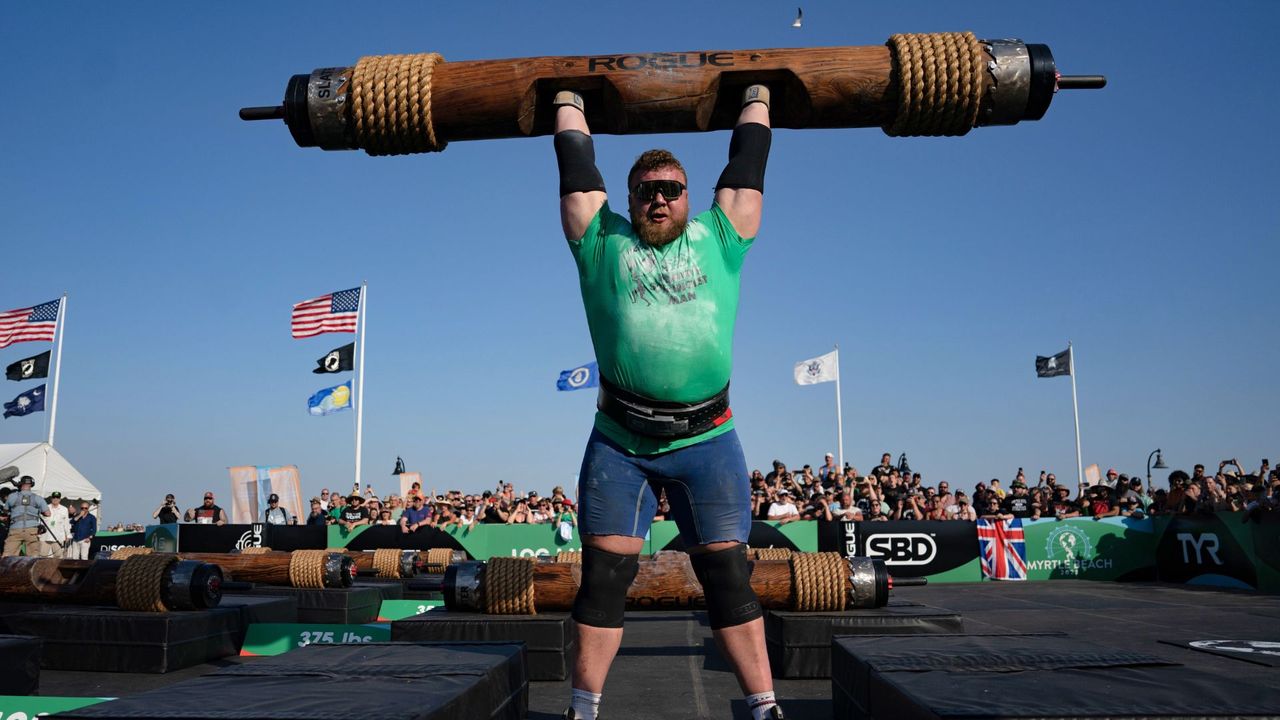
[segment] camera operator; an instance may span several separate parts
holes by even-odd
[[[32,491],[34,480],[31,476],[25,475],[20,478],[18,492],[11,492],[6,502],[10,517],[10,530],[5,540],[3,556],[16,556],[22,548],[28,556],[37,555],[39,538],[37,529],[41,527],[41,518],[50,516],[48,503]]]
[[[181,510],[175,505],[175,496],[172,494],[166,494],[164,503],[153,512],[152,517],[162,524],[173,524],[177,523],[182,515]]]
[[[79,512],[70,520],[71,532],[71,541],[67,549],[66,555],[67,559],[85,560],[89,559],[89,548],[93,538],[97,532],[97,519],[90,511],[90,504],[86,501],[80,501],[79,506]]]

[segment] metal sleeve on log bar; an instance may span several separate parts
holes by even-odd
[[[890,135],[963,135],[974,126],[1010,124],[1042,117],[1057,89],[1101,88],[1105,77],[1061,77],[1046,45],[1028,45],[1019,40],[979,40],[971,33],[895,34],[887,46],[671,52],[447,62],[435,53],[364,57],[351,67],[330,67],[291,77],[280,108],[244,107],[239,115],[246,120],[284,119],[297,145],[331,150],[362,149],[374,156],[439,151],[449,142],[552,134],[554,126],[553,95],[565,89],[584,96],[588,124],[597,135],[707,131],[733,128],[744,87],[765,84],[771,91],[771,123],[775,129],[881,127]]]

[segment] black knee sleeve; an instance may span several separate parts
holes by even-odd
[[[581,583],[573,605],[572,616],[577,623],[602,628],[622,628],[627,591],[638,573],[638,555],[622,555],[584,546],[582,560]]]
[[[553,141],[557,159],[560,179],[560,196],[563,197],[572,193],[605,190],[604,181],[596,165],[592,138],[580,130],[567,130],[555,134]]]
[[[759,123],[746,123],[735,127],[731,139],[729,153],[729,162],[723,171],[716,185],[717,190],[724,188],[737,189],[741,188],[758,190],[762,192],[767,159],[771,144],[771,129]]]
[[[757,597],[750,585],[750,566],[746,558],[746,545],[740,545],[724,550],[689,555],[695,574],[703,587],[711,628],[718,629],[744,624],[762,616],[762,610]]]

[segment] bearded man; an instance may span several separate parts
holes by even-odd
[[[638,555],[655,512],[658,494],[664,490],[707,601],[710,624],[719,646],[733,666],[754,720],[783,717],[774,697],[759,602],[750,587],[745,547],[751,524],[748,471],[727,400],[742,262],[760,226],[764,172],[771,138],[767,87],[749,86],[730,143],[730,159],[717,184],[712,207],[690,220],[688,181],[681,163],[665,149],[641,153],[627,177],[629,219],[610,210],[579,94],[567,91],[557,94],[554,143],[559,167],[562,227],[578,269],[582,297],[600,372],[598,410],[580,471],[578,522],[583,545],[582,578],[572,613],[578,627],[568,720],[595,720],[606,676],[621,642],[626,591],[636,576]]]

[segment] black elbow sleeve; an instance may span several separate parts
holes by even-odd
[[[593,142],[590,136],[580,130],[568,130],[554,134],[554,143],[560,178],[560,198],[573,193],[605,190],[604,181],[596,166]]]
[[[729,160],[716,185],[717,190],[724,188],[738,189],[742,188],[753,189],[763,192],[763,184],[769,150],[771,143],[771,129],[759,123],[746,123],[735,127],[732,135],[729,152]]]

